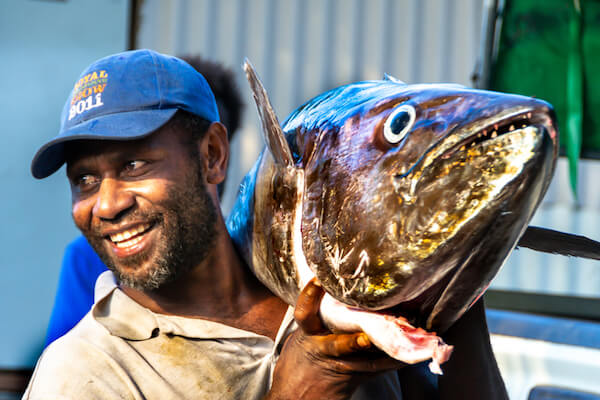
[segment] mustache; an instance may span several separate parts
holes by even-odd
[[[164,218],[162,213],[158,212],[149,212],[136,209],[121,213],[114,218],[109,220],[97,219],[99,220],[93,220],[89,227],[90,228],[82,232],[87,236],[102,237],[106,229],[113,228],[120,225],[125,225],[132,223],[144,222],[153,224],[161,222]]]

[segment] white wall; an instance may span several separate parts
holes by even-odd
[[[408,83],[427,82],[454,82],[471,86],[470,78],[478,58],[484,0],[145,0],[141,9],[142,16],[137,45],[172,54],[196,53],[222,62],[238,73],[238,84],[243,90],[247,105],[245,124],[234,141],[232,167],[223,206],[226,212],[231,208],[238,184],[262,148],[255,108],[241,70],[244,57],[251,59],[262,79],[281,120],[302,103],[317,94],[338,85],[362,79],[377,79],[387,72]],[[507,289],[512,288],[541,292],[593,296],[600,296],[600,266],[595,262],[542,254],[520,249],[512,255],[491,287]],[[580,202],[576,205],[570,190],[564,160],[561,160],[553,183],[545,201],[533,222],[538,225],[587,235],[600,240],[600,191],[596,182],[600,167],[597,163],[583,161],[580,171]]]
[[[33,366],[43,345],[48,320],[53,301],[63,249],[77,234],[70,217],[70,193],[63,169],[48,179],[37,181],[30,175],[29,168],[32,157],[43,142],[58,134],[60,112],[74,82],[84,68],[95,59],[125,49],[127,42],[128,0],[114,0],[98,2],[93,0],[56,1],[4,0],[0,4],[0,117],[3,143],[0,147],[0,178],[2,182],[0,216],[0,267],[3,275],[0,281],[0,314],[2,318],[0,333],[0,368],[20,368]]]
[[[255,108],[240,67],[247,56],[259,72],[281,121],[299,105],[317,94],[342,84],[365,79],[380,79],[385,71],[408,83],[451,81],[469,85],[479,46],[482,0],[173,0],[144,0],[141,9],[141,22],[137,37],[137,48],[150,48],[170,54],[199,54],[229,66],[238,74],[238,81],[246,100],[246,122],[233,145],[234,159],[223,205],[226,212],[231,207],[238,184],[262,148]]]

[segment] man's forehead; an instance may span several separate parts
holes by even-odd
[[[84,139],[69,142],[65,144],[65,152],[67,165],[74,163],[88,157],[92,157],[101,155],[118,154],[135,154],[149,148],[152,141],[150,137],[133,140],[104,140]]]
[[[180,142],[181,132],[168,124],[149,135],[142,138],[126,140],[86,139],[77,140],[65,143],[65,158],[68,165],[87,157],[91,157],[103,155],[123,156],[134,155],[148,151],[165,147],[172,149]]]

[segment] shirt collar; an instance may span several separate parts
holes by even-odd
[[[98,277],[95,288],[95,303],[92,308],[92,317],[102,325],[113,335],[129,340],[147,340],[160,333],[165,334],[172,334],[191,338],[214,339],[233,339],[264,338],[269,339],[264,336],[208,320],[159,314],[153,312],[137,303],[118,288],[114,274],[110,271],[106,271]],[[294,326],[293,310],[290,306],[287,311],[277,335],[276,343],[281,342]]]
[[[132,340],[143,340],[151,338],[158,327],[158,323],[155,316],[151,311],[134,301],[118,288],[114,274],[110,271],[106,271],[101,274],[96,281],[95,290],[95,302],[92,308],[92,315],[94,319],[102,325],[113,335]]]

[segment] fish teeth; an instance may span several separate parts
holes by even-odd
[[[151,225],[147,223],[143,223],[134,227],[118,233],[109,235],[110,240],[114,243],[119,245],[119,247],[124,247],[125,244],[132,245],[127,243],[137,240],[138,242],[142,238],[136,238],[129,240],[136,235],[146,231]]]

